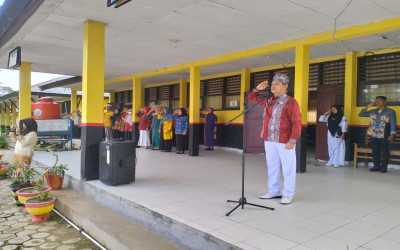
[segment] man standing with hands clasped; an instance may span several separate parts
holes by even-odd
[[[296,158],[295,145],[301,134],[301,118],[299,106],[296,100],[286,94],[289,82],[289,77],[285,74],[277,72],[274,76],[271,86],[271,91],[273,95],[259,103],[264,107],[263,126],[260,137],[264,139],[265,151],[268,170],[268,193],[258,197],[262,199],[269,199],[282,197],[281,204],[289,204],[292,202],[295,192],[296,168]],[[268,81],[265,81],[260,84],[248,95],[248,99],[253,102],[257,103],[260,101],[257,96],[261,90],[265,90],[269,85]],[[281,196],[281,163],[284,182],[283,192]]]
[[[382,173],[386,173],[388,164],[389,152],[389,145],[390,141],[393,141],[396,134],[396,115],[395,111],[391,109],[386,107],[387,102],[387,98],[384,96],[377,96],[375,101],[363,108],[359,114],[360,117],[369,117],[370,119],[369,127],[367,132],[371,137],[371,143],[373,162],[374,166],[369,170],[373,172],[378,171]],[[366,111],[373,106],[377,106],[377,109]]]

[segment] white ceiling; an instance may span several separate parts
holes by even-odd
[[[6,68],[8,52],[17,45],[22,46],[22,61],[31,62],[33,71],[71,75],[81,75],[82,69],[83,24],[87,19],[106,23],[106,44],[105,79],[107,80],[199,60],[324,32],[383,20],[400,16],[400,0],[207,0],[133,0],[117,9],[106,7],[106,0],[46,0],[34,14],[8,43],[0,49],[0,67]],[[369,51],[400,46],[400,30],[391,32],[315,46],[310,49],[311,59],[343,54],[349,51]],[[201,68],[201,76],[238,71],[244,68],[255,68],[289,63],[294,61],[294,51],[288,51],[267,56],[262,56]],[[184,78],[188,80],[188,71],[143,79],[141,83],[145,84],[173,81]],[[107,85],[107,89],[130,87],[129,82],[113,85]],[[180,40],[174,45],[173,39]]]

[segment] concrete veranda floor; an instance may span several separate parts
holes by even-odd
[[[391,169],[385,174],[369,172],[367,168],[353,168],[348,166],[340,168],[319,166],[311,159],[307,166],[307,172],[297,175],[297,187],[294,202],[289,205],[281,205],[279,199],[271,200],[261,200],[256,197],[267,191],[267,171],[263,154],[246,154],[245,196],[249,202],[275,208],[275,211],[250,206],[234,211],[229,217],[225,216],[236,204],[226,203],[226,199],[237,200],[241,197],[241,154],[239,150],[220,148],[214,151],[201,150],[199,158],[137,148],[136,182],[127,185],[107,186],[97,180],[89,183],[116,195],[124,197],[169,217],[245,249],[400,249],[400,171]],[[59,152],[59,162],[68,164],[69,168],[68,174],[76,178],[80,178],[80,151]],[[54,157],[45,152],[36,152],[33,159],[47,165],[54,165]]]

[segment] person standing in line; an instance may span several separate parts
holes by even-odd
[[[128,109],[126,113],[124,127],[124,140],[132,140],[132,122],[133,124],[132,118],[133,120],[132,113],[132,109]]]
[[[112,140],[113,135],[111,125],[111,118],[114,114],[114,113],[111,109],[112,105],[108,103],[103,113],[103,118],[104,122],[103,124],[105,132],[105,136],[106,136],[105,140],[107,141]]]
[[[204,145],[208,147],[204,150],[214,150],[216,133],[217,131],[217,125],[216,123],[218,119],[214,112],[213,108],[209,108],[200,112],[200,117],[205,118],[204,137]],[[207,114],[206,115],[203,113],[207,112]]]
[[[384,96],[377,96],[375,101],[363,108],[359,114],[360,117],[369,117],[370,119],[369,127],[367,132],[371,137],[371,143],[373,162],[373,167],[369,170],[373,172],[379,171],[382,173],[386,173],[389,159],[389,147],[390,141],[393,141],[396,134],[396,128],[397,124],[396,119],[396,112],[392,109],[386,107],[387,102],[387,98]],[[373,106],[377,106],[377,109],[366,111]]]
[[[153,146],[152,150],[159,150],[160,144],[160,130],[159,132],[160,126],[160,122],[163,116],[162,114],[163,112],[163,107],[159,105],[156,105],[152,108],[151,109],[146,117],[152,119],[151,125],[152,139],[152,146]]]
[[[139,127],[138,125],[139,132],[139,136],[138,145],[142,148],[147,149],[151,147],[150,133],[151,119],[146,117],[151,109],[150,107],[146,106],[142,108],[140,108],[140,109],[135,115],[140,118]]]
[[[264,106],[263,125],[260,136],[264,141],[266,158],[268,170],[268,193],[264,195],[260,195],[259,198],[266,199],[278,198],[282,197],[281,204],[290,204],[293,200],[295,193],[296,169],[296,153],[295,148],[297,140],[300,138],[302,128],[301,121],[300,109],[296,100],[286,94],[289,82],[289,77],[283,73],[277,72],[273,78],[271,86],[271,93],[274,94],[258,104]],[[265,90],[269,85],[269,81],[264,81],[257,86],[248,96],[249,100],[255,103],[259,102],[258,95],[260,91]],[[282,196],[281,193],[281,163],[284,182]]]
[[[340,106],[336,104],[331,107],[331,109],[319,117],[319,122],[326,122],[328,127],[327,136],[328,150],[329,156],[329,160],[326,166],[330,166],[339,167],[344,165],[345,151],[346,150],[344,138],[347,131],[348,122],[346,117],[344,116]]]
[[[173,119],[172,121],[173,114],[172,109],[169,107],[164,107],[164,111],[163,109],[164,114],[162,119],[160,122],[160,130],[159,128],[160,136],[160,148],[161,152],[171,152],[172,148],[173,140]]]
[[[183,108],[179,108],[173,113],[177,116],[173,116],[173,118],[176,122],[175,130],[176,138],[176,146],[177,154],[184,154],[185,146],[185,138],[187,133],[188,127],[188,119],[186,111],[187,110]]]
[[[76,139],[80,139],[81,137],[81,127],[82,115],[80,110],[78,109],[75,110],[71,112],[71,116],[73,117],[74,124],[73,137]]]

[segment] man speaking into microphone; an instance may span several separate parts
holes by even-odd
[[[258,197],[262,199],[269,199],[282,197],[281,204],[290,204],[295,194],[296,170],[296,158],[295,145],[301,134],[301,116],[299,106],[295,99],[287,95],[287,91],[289,82],[289,78],[285,73],[277,72],[274,76],[270,88],[272,95],[259,102],[259,92],[266,89],[269,85],[268,81],[261,82],[248,96],[248,99],[253,102],[262,105],[264,109],[263,118],[263,126],[261,132],[260,137],[264,139],[264,143],[268,170],[268,190],[267,194]],[[284,182],[282,193],[281,191],[281,164]]]

